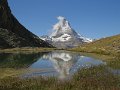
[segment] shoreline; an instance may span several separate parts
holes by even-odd
[[[20,48],[12,48],[4,49],[0,49],[0,53],[18,53],[16,52],[20,53],[18,52],[23,53],[35,53],[42,52],[46,52],[54,50],[58,50],[55,48],[50,48],[36,47],[24,47]]]

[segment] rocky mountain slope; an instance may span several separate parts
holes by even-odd
[[[50,43],[54,46],[58,48],[68,48],[75,47],[81,44],[86,43],[92,42],[92,40],[88,38],[86,38],[80,35],[76,32],[75,31],[70,25],[70,24],[64,17],[60,16],[58,18],[59,22],[53,26],[53,30],[54,30],[50,36],[43,36],[40,38]]]
[[[24,26],[20,24],[18,20],[15,18],[11,12],[10,7],[9,8],[7,0],[0,0],[0,48],[6,48],[21,47],[52,47],[51,45],[46,42],[42,40],[31,32],[27,30]]]

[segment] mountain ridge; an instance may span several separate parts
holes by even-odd
[[[10,6],[9,8],[8,1],[6,0],[0,0],[0,48],[7,48],[22,47],[51,47],[53,46],[48,43],[42,40],[37,36],[28,30],[22,25],[19,22],[14,16],[11,11]]]

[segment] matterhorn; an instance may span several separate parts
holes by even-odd
[[[88,43],[92,42],[92,39],[86,38],[76,32],[75,31],[71,26],[70,24],[64,17],[60,16],[56,18],[60,21],[54,25],[53,26],[53,32],[48,36],[49,35],[45,35],[41,37],[40,38],[46,41],[54,46],[58,48],[71,48],[76,47],[84,43]]]

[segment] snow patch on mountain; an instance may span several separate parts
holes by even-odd
[[[59,41],[63,42],[67,41],[72,37],[68,34],[64,34],[59,37],[57,38],[52,38],[52,41]]]
[[[79,38],[84,39],[81,41],[88,43],[92,42],[93,40],[89,38],[81,37]]]

